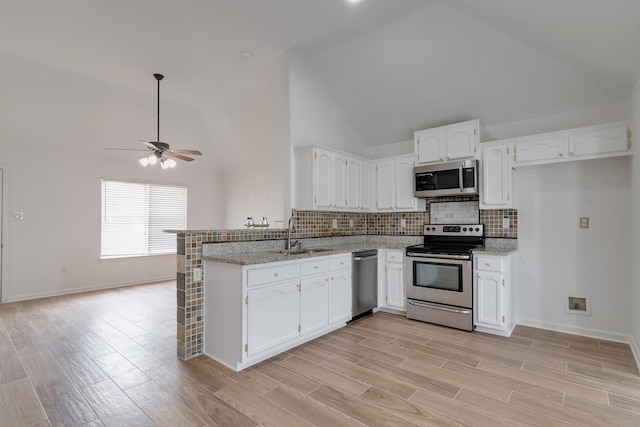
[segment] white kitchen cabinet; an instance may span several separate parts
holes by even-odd
[[[602,157],[610,155],[626,154],[630,152],[632,148],[632,135],[630,125],[620,124],[612,124],[610,125],[602,125],[597,127],[580,130],[570,131],[568,137],[568,153],[570,158],[585,158]]]
[[[474,255],[475,272],[474,277],[474,323],[477,331],[485,332],[509,337],[515,327],[515,309],[512,287],[513,289],[512,254],[503,256],[493,255]]]
[[[362,189],[368,191],[368,184],[365,189],[361,182],[362,175],[361,172],[361,160],[350,157],[347,158],[346,175],[346,208],[351,211],[357,210],[361,208],[361,199],[360,194]]]
[[[404,283],[404,253],[400,250],[388,250],[380,249],[378,255],[379,255],[378,294],[379,295],[378,302],[379,308],[385,309],[389,309],[394,312],[406,310],[406,301]]]
[[[305,335],[325,328],[328,324],[328,320],[329,304],[328,300],[329,294],[329,286],[328,277],[325,271],[325,274],[302,278],[300,282],[300,334]]]
[[[328,257],[329,269],[328,277],[329,285],[329,326],[336,325],[342,325],[352,318],[352,255],[349,253]]]
[[[566,130],[512,139],[507,141],[515,143],[514,150],[513,166],[520,166],[561,162],[572,160],[579,160],[628,155],[633,154],[632,132],[631,134],[632,122],[626,121]]]
[[[425,203],[424,199],[418,199],[414,197],[414,178],[413,171],[415,164],[416,157],[412,155],[379,160],[376,163],[376,179],[377,207],[377,211],[413,211],[425,209]]]
[[[332,192],[331,196],[332,202],[332,208],[342,209],[347,207],[347,156],[338,152],[334,152],[332,155],[332,165],[330,179],[332,186]]]
[[[367,205],[371,205],[371,181],[362,182],[361,166],[363,159],[334,150],[316,146],[300,147],[295,150],[295,179],[293,183],[295,190],[295,208],[303,210],[352,211],[361,210],[361,182],[366,186],[365,201]],[[367,163],[364,173],[371,173],[371,163]]]
[[[365,160],[361,160],[360,165],[360,177],[359,184],[360,182],[359,201],[359,209],[366,211],[371,210],[372,206],[374,183],[374,167],[373,162]]]
[[[265,351],[297,338],[299,332],[300,304],[299,281],[290,281],[273,285],[249,289],[247,293],[247,342],[251,344],[247,346],[247,356],[252,357]]]
[[[298,260],[252,265],[241,265],[205,260],[204,311],[204,354],[234,370],[240,370],[343,326],[351,319],[351,253],[315,257]]]
[[[466,122],[423,130],[415,132],[414,136],[415,152],[418,157],[418,164],[423,164],[443,162],[476,157],[478,148],[480,127],[478,119]]]
[[[481,182],[480,205],[480,209],[504,209],[513,207],[513,183],[512,165],[513,143],[499,143],[488,143],[480,144],[482,151],[481,172],[482,178]]]

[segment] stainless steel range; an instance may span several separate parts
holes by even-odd
[[[405,283],[407,299],[407,317],[413,319],[469,331],[473,331],[473,282],[472,249],[484,246],[484,229],[482,224],[465,224],[461,225],[443,224],[424,224],[424,244],[407,247],[405,261]]]

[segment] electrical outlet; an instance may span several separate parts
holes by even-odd
[[[353,228],[354,226],[354,221],[353,219],[349,219],[349,227]]]
[[[338,228],[338,221],[337,219],[333,219],[332,222],[332,226],[334,229]]]
[[[588,229],[589,227],[589,217],[580,217],[579,227],[581,228]]]
[[[22,220],[24,219],[24,215],[23,212],[12,212],[11,217],[12,220]]]
[[[202,279],[202,269],[201,267],[197,267],[193,269],[193,280],[196,281],[201,281]]]
[[[400,227],[402,228],[406,227],[406,220],[405,218],[401,218],[400,223]]]
[[[510,221],[509,217],[504,217],[503,220],[502,225],[504,229],[508,229],[510,226]]]

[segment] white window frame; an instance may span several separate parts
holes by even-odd
[[[163,232],[168,229],[187,229],[187,186],[183,184],[145,182],[102,177],[101,182],[101,236],[100,259],[159,256],[163,255],[176,254],[176,235]]]

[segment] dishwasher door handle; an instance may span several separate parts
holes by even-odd
[[[378,256],[376,255],[372,255],[374,256],[362,257],[353,257],[353,260],[356,261],[368,260],[373,259],[377,259]]]

